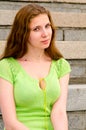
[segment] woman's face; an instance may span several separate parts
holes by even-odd
[[[51,24],[47,15],[48,14],[41,14],[32,19],[29,26],[30,30],[30,33],[28,41],[29,41],[29,45],[27,46],[31,47],[30,46],[34,48],[44,49],[49,47],[51,41],[52,35],[52,31]]]

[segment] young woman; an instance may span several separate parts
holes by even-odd
[[[68,86],[69,79],[70,67],[69,63],[64,59],[62,55],[59,51],[55,46],[55,30],[51,17],[50,13],[45,8],[38,5],[32,4],[30,4],[20,9],[18,13],[16,14],[13,25],[11,31],[7,40],[7,44],[5,50],[4,55],[0,61],[0,106],[3,118],[5,129],[6,130],[68,130],[68,124],[66,112],[66,106]]]

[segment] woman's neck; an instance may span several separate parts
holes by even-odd
[[[39,62],[45,60],[46,56],[45,52],[44,51],[40,51],[36,52],[34,51],[30,51],[22,57],[22,60],[33,62]]]

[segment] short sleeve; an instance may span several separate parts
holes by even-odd
[[[60,59],[56,61],[56,66],[57,70],[58,78],[62,77],[68,73],[72,72],[71,71],[71,68],[69,62],[63,58]]]
[[[13,77],[11,69],[9,64],[6,58],[5,58],[1,60],[0,61],[0,78],[2,78],[8,81],[12,84],[13,84]]]

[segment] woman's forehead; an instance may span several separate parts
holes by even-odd
[[[50,23],[50,21],[47,14],[41,14],[39,15],[38,15],[35,17],[31,19],[30,23],[30,27],[36,25],[36,26],[39,25],[43,24]]]

